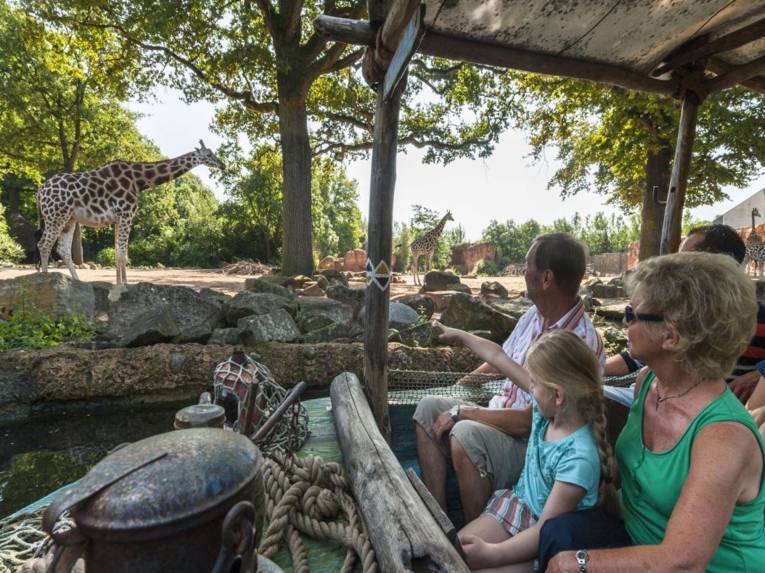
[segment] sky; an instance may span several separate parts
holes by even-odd
[[[412,148],[397,157],[397,179],[394,200],[394,221],[406,222],[411,218],[413,205],[421,205],[442,214],[451,209],[455,221],[448,226],[461,225],[468,241],[477,241],[491,220],[522,222],[533,218],[543,225],[578,212],[584,217],[601,211],[609,214],[621,212],[605,203],[606,196],[590,193],[581,193],[563,201],[558,191],[547,186],[557,166],[552,150],[544,161],[533,163],[529,157],[530,150],[525,133],[518,130],[509,130],[502,135],[493,155],[486,159],[461,159],[446,165],[422,164],[423,151]],[[151,103],[130,102],[129,108],[143,115],[138,122],[138,129],[158,146],[164,155],[171,157],[188,152],[202,139],[209,148],[216,148],[223,141],[209,129],[215,112],[213,105],[203,102],[188,104],[181,101],[177,92],[168,88],[158,88]],[[698,220],[712,220],[765,186],[765,171],[746,188],[725,188],[730,200],[691,210],[693,217]],[[348,175],[358,183],[359,207],[366,220],[369,206],[370,160],[350,162],[346,167]],[[195,175],[212,188],[219,200],[225,198],[225,189],[212,179],[208,167],[201,166],[194,169]]]

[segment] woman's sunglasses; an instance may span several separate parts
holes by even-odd
[[[626,324],[630,324],[636,321],[655,322],[663,322],[665,318],[661,315],[636,312],[631,305],[627,305],[624,310],[624,321]]]

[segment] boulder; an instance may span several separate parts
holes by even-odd
[[[214,330],[207,342],[208,345],[237,345],[244,344],[247,338],[246,333],[247,332],[242,329],[234,327],[235,328],[219,328]]]
[[[508,298],[508,291],[502,284],[497,281],[487,281],[482,283],[480,293],[484,296],[494,296],[502,298]]]
[[[336,322],[327,316],[318,314],[316,315],[307,315],[299,311],[296,321],[296,323],[301,332],[306,333],[321,329],[328,326],[336,324],[343,324]]]
[[[609,320],[619,321],[623,320],[626,303],[618,303],[614,304],[597,306],[595,309],[595,314]]]
[[[435,304],[433,300],[430,296],[421,294],[408,294],[397,296],[391,299],[391,302],[399,302],[408,306],[416,311],[421,316],[429,320],[432,316],[435,309]]]
[[[265,314],[255,314],[241,318],[237,323],[237,327],[247,331],[246,339],[248,344],[254,344],[260,342],[268,342],[272,341],[285,342],[290,342],[295,340],[300,336],[300,332],[292,317],[284,308],[279,308]]]
[[[495,298],[487,298],[484,302],[503,313],[512,316],[517,320],[534,305],[530,299],[522,296],[511,299]]]
[[[592,296],[599,298],[626,298],[626,291],[621,285],[597,283],[589,287],[589,291]]]
[[[420,316],[416,310],[400,302],[392,301],[389,305],[389,327],[395,329],[400,330],[408,328],[416,324],[420,318]]]
[[[343,258],[344,263],[343,266],[346,271],[356,272],[365,271],[367,255],[364,249],[354,249],[346,252]]]
[[[317,274],[312,277],[312,278],[321,289],[324,290],[326,289],[329,283],[329,281],[327,277],[321,274]]]
[[[313,282],[311,278],[305,275],[293,275],[282,285],[294,291],[301,289],[305,287],[309,284]]]
[[[146,320],[142,317],[148,310],[167,306],[171,311],[174,321],[178,328],[177,340],[187,341],[204,339],[206,333],[211,334],[214,329],[225,326],[225,301],[209,292],[201,293],[187,287],[139,283],[110,290],[108,312],[109,323],[106,334],[114,339],[123,342],[126,333],[133,331],[137,323]]]
[[[172,306],[169,303],[146,309],[143,313],[134,317],[132,322],[119,341],[120,346],[129,347],[146,346],[171,341],[181,334],[180,328],[175,318]]]
[[[460,278],[452,272],[444,271],[437,271],[434,270],[427,272],[424,278],[424,283],[421,289],[421,292],[427,292],[451,290],[449,285],[458,284],[460,283]]]
[[[288,299],[294,298],[294,293],[288,288],[279,284],[279,282],[264,277],[262,278],[249,278],[245,280],[245,289],[252,292],[261,293],[269,293],[278,295]]]
[[[48,315],[55,318],[76,316],[92,322],[96,313],[96,297],[93,286],[88,283],[72,280],[69,276],[56,272],[48,273],[32,273],[14,278],[4,280],[0,280],[0,317],[7,316],[16,309],[23,308]]]
[[[469,295],[472,294],[472,289],[468,285],[461,283],[452,283],[447,285],[445,290],[460,292],[464,293]]]
[[[340,283],[334,282],[327,287],[326,293],[327,297],[347,305],[353,309],[353,316],[356,317],[364,304],[365,300],[366,288],[352,288],[344,286]]]
[[[491,332],[491,339],[498,343],[504,341],[516,325],[517,319],[509,314],[502,312],[478,299],[462,293],[455,293],[441,317],[441,322],[446,325],[463,330],[471,331],[476,330],[487,330]]]
[[[336,300],[325,298],[304,298],[298,300],[299,309],[296,317],[298,322],[302,324],[306,320],[319,316],[338,323],[347,324],[351,322],[355,317],[353,308]]]
[[[456,293],[456,291],[435,291],[431,292],[424,293],[424,296],[426,296],[432,300],[434,304],[434,312],[443,312],[447,307],[451,299]]]
[[[236,325],[241,318],[251,315],[261,315],[266,314],[278,309],[285,309],[294,315],[297,312],[298,304],[296,300],[292,300],[275,294],[263,292],[259,293],[248,291],[241,291],[230,301],[227,307],[226,319],[229,325]]]
[[[345,273],[332,269],[325,270],[321,270],[319,274],[325,277],[329,281],[327,283],[338,282],[344,286],[348,287],[348,279]]]
[[[322,297],[326,295],[324,291],[319,284],[314,282],[315,283],[309,283],[303,288],[297,291],[300,296],[309,297]]]
[[[427,322],[402,330],[398,330],[398,336],[403,344],[408,346],[423,347],[434,347],[440,344],[439,340],[440,330],[436,325],[431,322]]]
[[[309,332],[302,337],[302,341],[306,343],[318,343],[334,341],[352,341],[363,334],[363,330],[358,327],[354,327],[339,323],[333,323],[324,327]]]
[[[335,269],[336,261],[335,257],[331,256],[324,256],[319,263],[317,268],[320,270]]]

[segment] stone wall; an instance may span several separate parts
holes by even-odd
[[[486,242],[472,244],[466,242],[452,247],[452,253],[451,266],[457,269],[463,274],[471,274],[479,261],[484,260],[494,260],[496,257],[496,248],[494,244]]]
[[[628,268],[628,253],[604,253],[591,256],[590,261],[595,272],[600,275],[606,274],[613,275],[623,274]]]

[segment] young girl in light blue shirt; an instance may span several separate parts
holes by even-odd
[[[532,425],[522,472],[514,488],[495,491],[482,515],[460,530],[459,537],[470,570],[513,572],[532,571],[538,548],[539,531],[546,520],[570,511],[590,508],[602,502],[612,512],[618,511],[612,480],[611,463],[612,451],[606,437],[606,422],[599,364],[591,349],[572,332],[558,330],[545,333],[529,350],[524,368],[508,357],[499,345],[466,332],[441,326],[441,341],[465,345],[485,361],[532,395]]]

